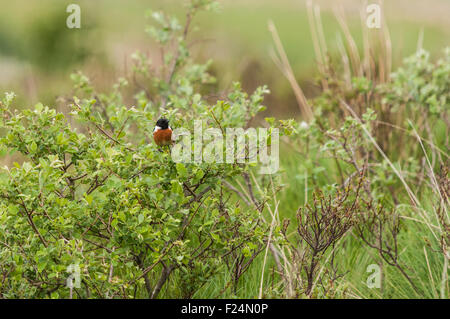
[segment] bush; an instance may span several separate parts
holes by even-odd
[[[24,162],[5,169],[6,177],[0,181],[0,273],[4,280],[0,282],[0,296],[4,298],[134,298],[155,298],[163,294],[167,297],[192,297],[211,276],[227,267],[234,273],[233,284],[237,286],[239,279],[262,249],[268,235],[258,207],[243,208],[240,201],[231,196],[231,190],[224,185],[226,181],[251,171],[250,164],[232,163],[223,164],[209,163],[192,164],[174,163],[168,151],[157,147],[151,140],[152,131],[159,116],[168,117],[173,127],[193,130],[194,120],[202,120],[203,126],[224,129],[228,127],[247,127],[252,118],[263,109],[261,102],[267,90],[262,87],[249,97],[237,83],[228,98],[210,106],[198,92],[214,79],[207,73],[209,63],[196,65],[188,52],[187,37],[192,19],[198,11],[213,8],[214,2],[207,0],[194,0],[188,5],[185,26],[180,25],[177,19],[161,13],[151,14],[158,26],[147,29],[157,44],[166,49],[164,64],[158,67],[151,65],[149,58],[139,53],[135,53],[134,75],[129,79],[121,78],[110,93],[98,93],[84,74],[73,74],[77,96],[67,100],[72,110],[67,116],[41,104],[20,112],[12,108],[13,94],[7,94],[0,104],[4,136],[1,140],[2,148],[24,155]],[[66,288],[66,278],[79,268],[81,281],[71,289]],[[129,107],[125,101],[131,91],[135,105]]]

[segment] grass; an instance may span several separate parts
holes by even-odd
[[[339,281],[337,290],[343,293],[338,297],[353,298],[439,298],[442,281],[443,255],[434,249],[439,245],[436,241],[432,243],[425,239],[431,237],[428,229],[418,218],[413,207],[405,204],[402,215],[415,217],[415,220],[403,218],[402,223],[402,230],[398,245],[401,249],[400,258],[412,275],[412,279],[419,287],[421,293],[416,293],[409,283],[398,270],[380,261],[376,251],[367,247],[350,232],[342,239],[339,245],[337,263],[339,270],[346,275]],[[268,298],[276,297],[275,291],[282,291],[281,280],[276,270],[276,266],[272,256],[269,251],[268,262],[264,267],[264,255],[262,252],[241,279],[236,295],[226,286],[230,279],[230,275],[226,272],[218,274],[192,297],[196,298],[257,298],[259,290],[262,269],[264,268],[263,297]],[[283,178],[286,186],[279,198],[281,204],[279,208],[281,219],[286,218],[294,220],[297,209],[304,203],[304,181],[299,175],[299,168],[303,157],[291,151],[285,146],[282,152],[283,156],[281,165],[284,169]],[[373,264],[381,265],[383,276],[381,288],[369,288],[366,283],[369,275],[368,266]],[[429,190],[421,193],[418,197],[427,214],[432,214],[433,205],[432,200],[435,194]],[[329,167],[334,166],[330,159]],[[329,171],[330,176],[337,172]],[[318,182],[325,184],[326,180]],[[295,228],[290,231],[295,232]]]

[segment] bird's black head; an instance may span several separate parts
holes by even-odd
[[[169,120],[168,120],[164,118],[160,118],[156,123],[156,126],[160,127],[162,129],[167,129],[169,126]]]

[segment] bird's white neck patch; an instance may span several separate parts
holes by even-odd
[[[161,127],[157,126],[155,126],[154,131],[155,132],[159,131],[160,129],[161,131]]]

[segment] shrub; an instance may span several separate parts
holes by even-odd
[[[243,209],[241,200],[231,197],[231,190],[226,186],[233,178],[251,171],[250,164],[232,163],[174,163],[168,151],[157,147],[150,139],[156,120],[161,116],[168,117],[173,127],[182,127],[192,131],[194,120],[202,120],[205,127],[247,127],[252,118],[264,108],[261,104],[266,88],[260,88],[249,97],[237,83],[227,99],[218,101],[215,105],[208,104],[199,91],[214,79],[207,72],[209,63],[195,64],[188,50],[187,38],[192,19],[199,10],[211,9],[215,3],[209,0],[193,0],[188,4],[185,26],[181,25],[176,18],[159,12],[151,14],[158,26],[147,29],[157,44],[166,51],[163,65],[154,66],[148,57],[140,53],[134,55],[134,74],[129,78],[121,78],[109,93],[98,92],[87,77],[81,73],[72,74],[77,96],[66,100],[72,110],[67,116],[41,104],[22,111],[12,109],[13,94],[7,94],[0,103],[1,123],[4,133],[1,142],[2,148],[23,154],[24,162],[4,169],[5,177],[0,181],[0,296],[4,298],[117,298],[157,298],[163,290],[166,297],[192,297],[211,276],[227,267],[234,273],[233,285],[237,285],[241,276],[259,253],[268,236],[261,212],[256,206]],[[70,289],[66,288],[66,279],[78,266],[80,271],[81,284]],[[130,91],[136,105],[130,107],[125,101]]]

